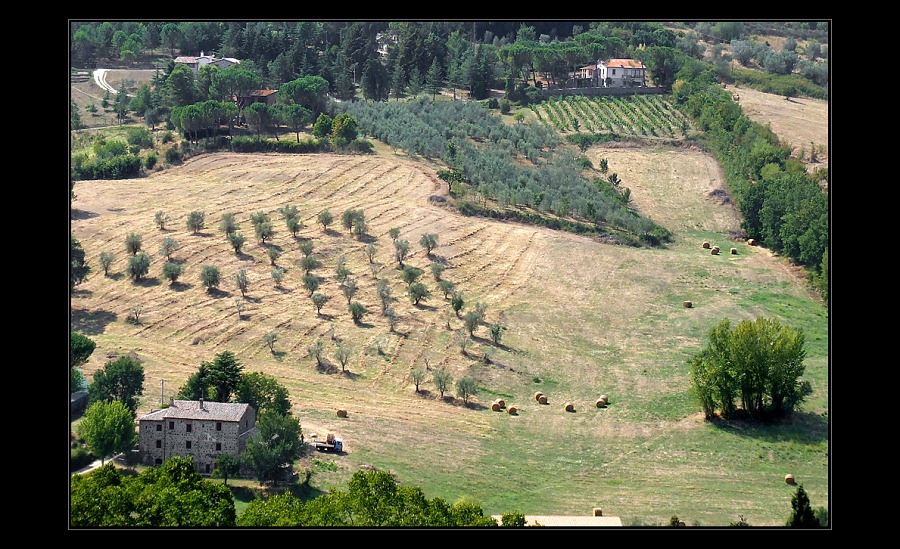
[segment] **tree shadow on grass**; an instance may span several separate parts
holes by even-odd
[[[272,354],[277,361],[281,362],[287,354],[287,352],[285,351],[273,351]]]
[[[72,209],[70,213],[72,220],[79,220],[90,219],[99,215],[93,212],[84,210],[76,209]]]
[[[217,298],[230,297],[231,293],[227,291],[221,290],[217,288],[209,288],[205,291],[210,297]]]
[[[827,419],[821,415],[799,411],[782,420],[767,422],[740,419],[738,420],[728,420],[717,417],[706,421],[716,428],[740,436],[773,443],[789,441],[797,443],[814,445],[829,439],[829,424]]]
[[[362,377],[361,375],[353,372],[349,370],[343,370],[339,372],[341,376],[346,378],[352,381],[354,381]]]
[[[183,292],[190,289],[194,287],[194,285],[178,281],[170,283],[169,288],[172,290],[178,292]]]
[[[413,306],[420,310],[436,311],[437,309],[435,306],[427,305],[423,303],[418,303]]]
[[[104,332],[106,326],[117,321],[117,314],[104,310],[89,311],[79,310],[71,311],[71,329],[86,335],[97,335]]]

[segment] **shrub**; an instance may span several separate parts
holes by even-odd
[[[70,472],[78,471],[93,462],[97,458],[88,450],[84,446],[79,446],[70,450],[70,462],[69,466]]]
[[[152,170],[155,166],[158,160],[158,159],[155,153],[150,153],[145,157],[144,162],[144,166],[146,170]]]
[[[176,148],[172,147],[166,151],[166,161],[170,164],[179,164],[182,162],[183,156],[181,152]]]

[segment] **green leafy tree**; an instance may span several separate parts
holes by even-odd
[[[499,323],[494,323],[489,325],[490,336],[492,341],[495,345],[499,345],[502,337],[502,333],[506,328]]]
[[[258,418],[257,425],[258,432],[247,441],[246,447],[242,455],[242,462],[250,469],[255,472],[260,481],[269,481],[276,485],[280,479],[284,478],[284,472],[291,466],[294,461],[302,455],[303,443],[301,439],[302,429],[298,419],[288,414],[270,413],[262,413]]]
[[[718,410],[726,418],[736,417],[739,408],[752,417],[763,419],[789,415],[812,391],[809,383],[800,379],[804,372],[805,337],[802,331],[785,326],[776,320],[759,318],[753,321],[742,321],[733,328],[729,320],[723,320],[710,331],[708,345],[688,361],[691,368],[691,390],[707,418],[712,418]]]
[[[114,360],[106,362],[103,367],[97,370],[93,376],[93,381],[89,387],[89,399],[91,403],[102,401],[119,401],[128,408],[134,417],[138,404],[138,399],[143,393],[144,369],[139,360],[127,355],[123,355]]]
[[[236,402],[249,404],[260,414],[266,413],[287,414],[291,411],[291,403],[288,390],[276,377],[260,372],[248,372],[242,374],[241,378],[237,385],[234,396]]]
[[[266,252],[272,266],[276,266],[276,260],[281,256],[281,251],[277,248],[273,246],[268,248]]]
[[[317,314],[321,314],[322,307],[326,304],[329,299],[329,297],[321,293],[314,293],[310,296],[316,310]]]
[[[175,456],[165,461],[162,466],[149,468],[135,476],[126,476],[112,464],[107,464],[88,475],[72,475],[70,483],[70,525],[77,528],[121,528],[234,527],[236,519],[234,499],[231,490],[222,483],[209,483],[197,471],[192,457]]]
[[[175,284],[182,273],[183,269],[182,265],[174,262],[168,261],[163,266],[162,271],[163,277],[169,280],[170,284]]]
[[[78,239],[70,235],[69,238],[69,289],[74,290],[76,286],[84,282],[91,270],[91,268],[88,264],[84,254],[84,249]]]
[[[171,218],[162,210],[160,210],[155,213],[154,217],[154,221],[160,231],[165,230],[166,225]]]
[[[396,227],[392,227],[388,232],[389,236],[392,240],[394,242],[396,242],[399,237],[400,233],[400,229]]]
[[[132,232],[127,235],[125,242],[126,251],[133,256],[137,254],[141,250],[142,244],[142,235]]]
[[[456,315],[459,316],[459,312],[460,312],[464,305],[464,300],[463,295],[461,291],[453,291],[451,301],[451,305]]]
[[[432,375],[433,381],[439,392],[442,399],[445,393],[451,385],[453,380],[452,374],[444,368],[439,368],[441,369],[434,370]]]
[[[445,269],[445,265],[438,261],[432,263],[430,268],[435,281],[440,283],[442,274]]]
[[[301,259],[300,264],[301,267],[307,275],[310,275],[312,270],[319,266],[319,262],[315,255],[306,255]]]
[[[786,526],[797,528],[817,528],[821,526],[811,506],[807,493],[801,483],[797,488],[791,500],[792,510],[791,514],[786,523]]]
[[[362,89],[364,97],[368,100],[379,102],[387,100],[390,94],[391,78],[385,65],[378,59],[374,58],[370,58],[367,62],[362,77]]]
[[[319,212],[317,216],[317,221],[323,226],[323,230],[327,232],[329,225],[333,223],[334,220],[332,215],[328,209]]]
[[[468,402],[468,398],[476,394],[477,394],[477,385],[475,379],[470,376],[465,376],[456,381],[456,394],[463,399],[466,405]]]
[[[278,336],[277,332],[270,332],[264,336],[264,341],[269,348],[271,353],[274,354],[275,352],[275,344],[278,340]]]
[[[423,282],[414,282],[408,286],[408,293],[410,298],[414,305],[419,305],[421,301],[426,301],[431,294]]]
[[[318,276],[314,274],[307,274],[303,276],[303,283],[310,296],[312,296],[320,286],[320,280]]]
[[[201,211],[193,211],[189,213],[186,224],[188,230],[192,231],[193,234],[196,234],[200,231],[205,228],[205,213]]]
[[[349,361],[352,356],[352,348],[348,345],[343,343],[339,343],[336,350],[336,357],[339,363],[341,364],[342,372],[346,370],[346,367]]]
[[[415,387],[415,392],[419,394],[420,386],[425,380],[427,376],[426,370],[422,368],[415,368],[411,373],[411,378],[414,383]]]
[[[167,260],[171,260],[171,257],[174,252],[179,249],[180,245],[173,237],[165,237],[161,242],[159,251],[162,256],[164,256]]]
[[[240,254],[242,247],[246,240],[244,236],[239,233],[235,232],[233,233],[229,233],[227,237],[231,246],[234,250],[236,254]]]
[[[204,373],[203,380],[211,390],[211,399],[217,402],[229,402],[233,393],[241,381],[243,373],[243,366],[231,351],[222,351],[215,356],[212,362],[202,363]]]
[[[301,105],[291,104],[285,106],[282,111],[282,119],[291,130],[295,132],[298,144],[300,141],[300,132],[310,123],[312,112]]]
[[[332,125],[332,130],[331,139],[333,144],[337,147],[345,147],[357,138],[357,122],[349,113],[342,113],[335,116]]]
[[[235,233],[240,229],[239,224],[236,219],[235,214],[231,212],[227,212],[222,215],[220,222],[220,229],[228,236],[229,236]]]
[[[411,265],[407,265],[402,268],[401,277],[404,282],[407,283],[408,287],[419,279],[423,273],[423,270]]]
[[[242,297],[246,297],[246,293],[249,287],[250,283],[249,275],[247,273],[245,269],[240,269],[235,275],[235,282],[237,286],[241,293]]]
[[[122,402],[114,401],[97,401],[90,405],[76,428],[79,437],[84,440],[93,454],[101,457],[101,462],[105,464],[105,459],[109,456],[131,450],[137,442],[137,435],[135,429],[133,412]]]
[[[296,238],[297,234],[304,226],[301,220],[295,217],[285,219],[286,226],[292,237]]]
[[[308,357],[316,359],[317,367],[321,368],[324,364],[323,359],[324,345],[321,339],[317,339],[314,343],[307,348],[307,353]]]
[[[436,56],[433,60],[431,65],[426,74],[426,87],[428,92],[432,94],[433,101],[442,88],[443,86],[441,64]]]
[[[525,515],[520,512],[515,511],[511,512],[505,513],[501,516],[501,527],[525,527],[526,525]]]
[[[353,298],[356,294],[358,290],[358,284],[356,280],[347,277],[341,285],[341,290],[347,300],[349,306]]]
[[[313,126],[313,136],[319,139],[330,139],[332,132],[332,126],[333,120],[327,113],[322,113],[318,115]]]
[[[200,277],[201,283],[207,288],[207,292],[211,292],[215,289],[217,289],[221,282],[221,273],[219,267],[212,265],[204,265],[201,270]]]
[[[104,276],[108,276],[110,268],[114,260],[114,256],[113,252],[108,251],[104,251],[99,254],[99,262],[104,273]]]
[[[439,288],[443,294],[444,299],[446,299],[452,295],[455,289],[455,283],[448,280],[442,279],[437,282]]]
[[[139,253],[129,258],[128,266],[127,270],[130,277],[135,281],[139,281],[148,274],[151,261],[149,255],[144,252],[139,252]]]
[[[217,455],[215,462],[216,466],[212,473],[213,478],[223,478],[223,485],[227,485],[228,478],[236,476],[240,471],[240,460],[232,454],[226,453]]]
[[[394,240],[395,250],[395,258],[397,259],[399,267],[402,269],[404,265],[403,261],[407,258],[409,251],[409,242],[406,240]]]
[[[273,266],[271,271],[271,275],[274,282],[275,282],[275,286],[280,288],[285,274],[285,268],[278,266]]]
[[[268,240],[274,235],[274,228],[271,222],[265,221],[255,226],[255,233],[257,238],[260,242],[264,244]]]
[[[70,335],[70,367],[79,367],[86,364],[96,347],[96,343],[85,335],[71,330]]]
[[[349,311],[354,322],[357,324],[361,323],[362,319],[368,312],[364,305],[359,302],[354,302],[349,305]]]

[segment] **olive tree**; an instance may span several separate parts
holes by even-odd
[[[439,392],[442,399],[445,393],[452,383],[453,379],[452,374],[444,368],[441,368],[433,372],[433,381]]]
[[[422,247],[426,249],[427,256],[430,256],[432,251],[437,247],[438,243],[438,235],[433,233],[424,233],[421,237],[419,242]]]
[[[319,212],[317,216],[317,221],[323,226],[323,230],[327,233],[328,226],[332,224],[334,220],[333,216],[330,211],[326,209]]]
[[[150,259],[149,255],[144,252],[141,252],[129,258],[128,269],[128,274],[133,280],[138,281],[149,273]]]
[[[166,237],[161,241],[160,248],[160,254],[166,258],[167,260],[171,260],[172,254],[179,248],[179,244],[174,238],[170,237]]]
[[[175,284],[183,271],[182,265],[174,262],[169,261],[164,264],[162,270],[163,277],[169,280],[170,284]]]
[[[207,288],[207,292],[210,292],[218,287],[221,282],[221,275],[220,270],[217,266],[211,265],[204,265],[201,270],[200,275],[200,282]]]
[[[246,297],[246,293],[249,287],[250,281],[249,277],[245,269],[240,269],[235,275],[235,281],[237,286],[241,293],[242,297]]]
[[[104,276],[108,276],[110,267],[113,262],[114,258],[113,252],[105,251],[99,254],[99,262],[104,273]]]
[[[477,394],[477,385],[475,379],[470,376],[465,376],[456,381],[456,394],[463,399],[465,404],[468,404],[468,398],[473,395]]]
[[[205,228],[205,213],[201,211],[193,211],[189,213],[186,224],[188,230],[190,230],[193,234],[197,234],[200,231]]]
[[[245,238],[242,234],[235,232],[229,233],[227,237],[236,254],[240,254],[242,247],[245,242]]]
[[[127,235],[125,241],[125,245],[127,252],[133,256],[137,254],[141,249],[142,245],[142,235],[132,232]]]

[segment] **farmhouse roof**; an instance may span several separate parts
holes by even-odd
[[[632,59],[611,59],[604,63],[607,67],[626,68],[639,69],[643,69],[644,67],[643,63],[639,61]]]
[[[257,90],[250,93],[249,96],[254,97],[267,97],[276,93],[279,90],[267,89]]]
[[[169,407],[151,412],[139,418],[141,420],[159,421],[169,419],[213,420],[222,421],[240,421],[250,405],[243,403],[227,403],[181,400],[173,400]]]

